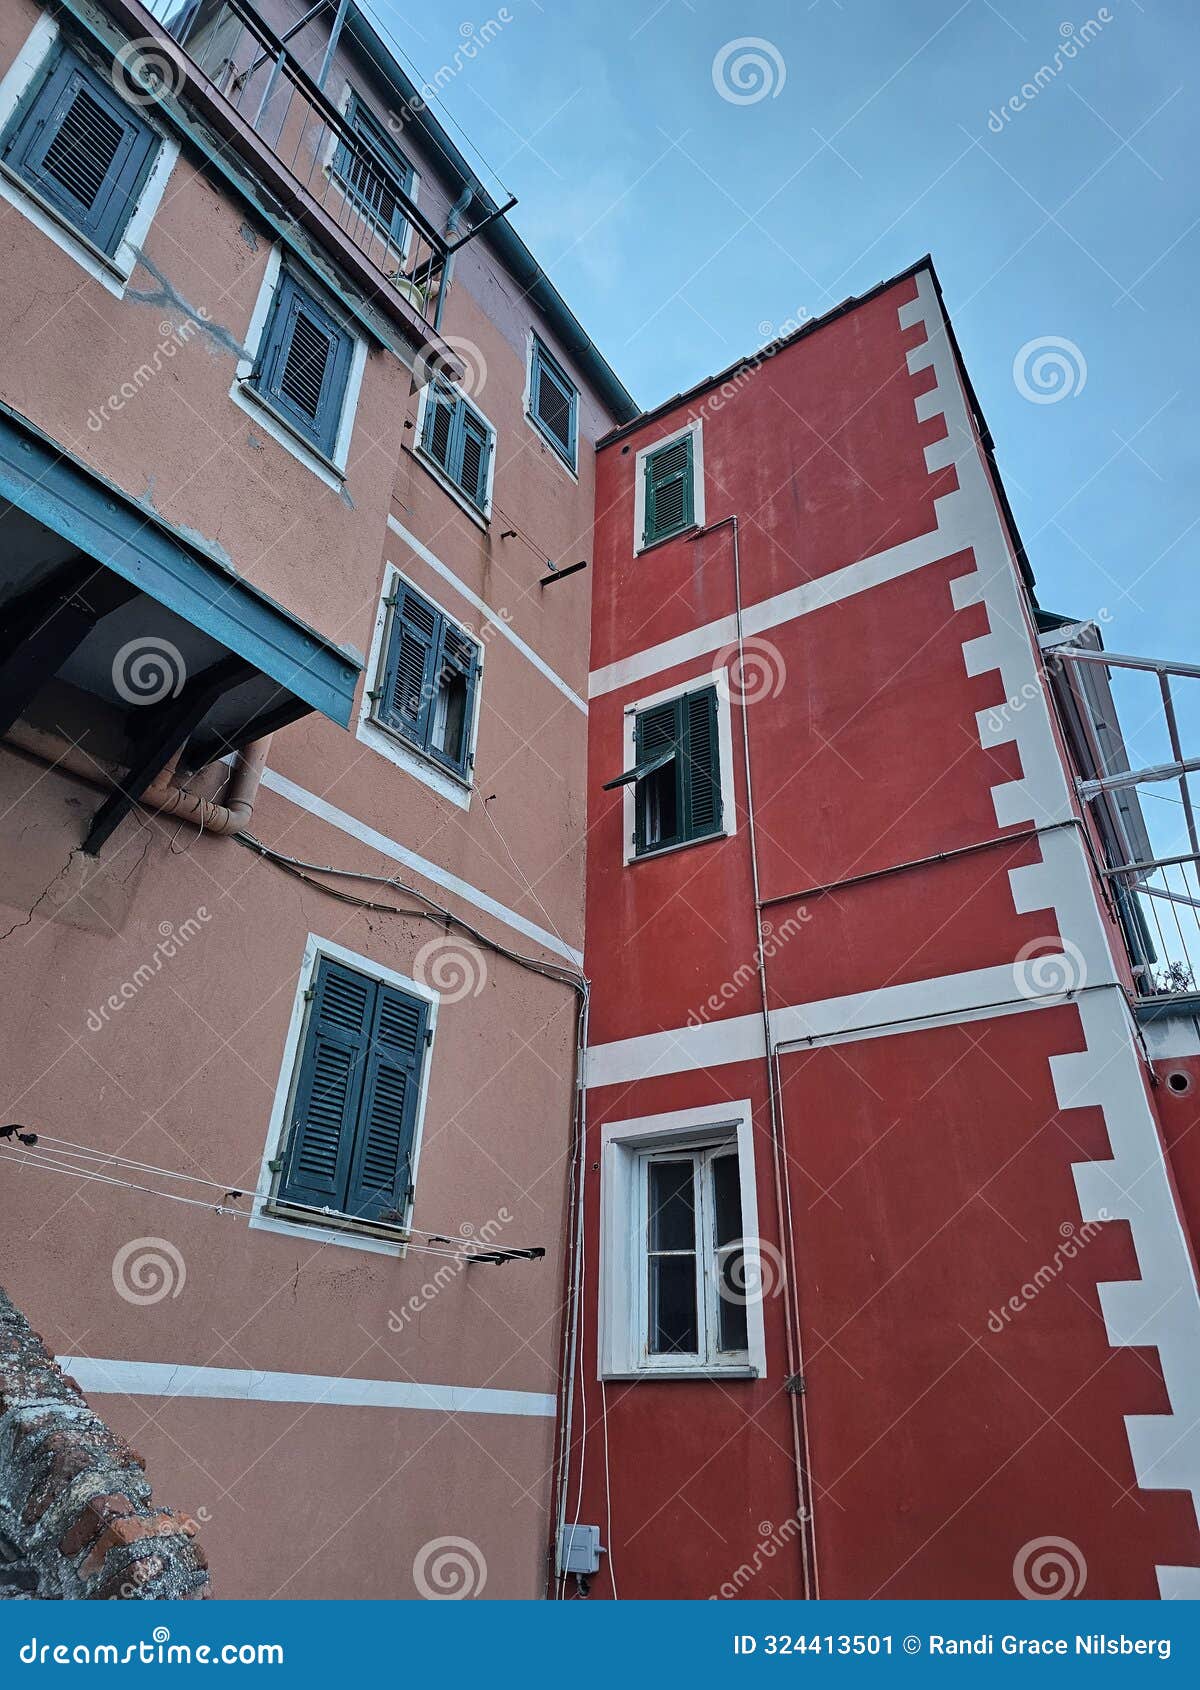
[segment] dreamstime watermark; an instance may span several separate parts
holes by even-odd
[[[1047,936],[1031,940],[1021,947],[1014,960],[1013,969],[1014,983],[1019,995],[1029,1001],[1043,1002],[1047,1000],[1068,999],[1086,986],[1088,972],[1086,960],[1080,948],[1070,940],[1055,936]]]
[[[989,110],[987,127],[995,134],[1001,134],[1013,116],[1026,109],[1067,67],[1070,62],[1113,21],[1114,16],[1107,7],[1100,7],[1095,17],[1078,27],[1069,21],[1059,24],[1060,42],[1050,62],[1042,64],[1029,80],[997,110]]]
[[[1019,691],[988,711],[985,720],[988,731],[994,736],[999,735],[1007,724],[1032,704],[1046,700],[1044,691],[1039,681],[1031,680],[1023,683]],[[1049,675],[1060,675],[1069,671],[1071,662],[1052,649],[1043,654],[1044,668]],[[1111,610],[1103,606],[1091,620],[1097,624],[1109,624],[1113,619]]]
[[[442,337],[445,344],[461,363],[464,374],[454,382],[456,390],[469,397],[478,396],[487,384],[488,367],[484,353],[475,342],[465,337],[449,334]],[[413,377],[416,386],[423,386],[432,381],[447,379],[444,359],[432,353],[421,353],[414,364]]]
[[[198,333],[207,321],[207,308],[199,307],[194,318],[186,318],[176,324],[164,319],[159,324],[160,338],[150,359],[137,367],[130,378],[121,383],[120,387],[98,406],[89,411],[86,421],[89,431],[98,432],[148,386],[167,364]]]
[[[431,100],[436,99],[444,90],[514,19],[514,15],[507,7],[503,6],[481,25],[463,21],[458,27],[460,41],[450,59],[423,81],[413,96],[405,102],[401,110],[388,113],[388,125],[393,131],[400,132],[412,118],[426,112]]]
[[[1027,1542],[1017,1551],[1012,1568],[1014,1585],[1019,1595],[1028,1600],[1060,1600],[1081,1596],[1087,1581],[1087,1563],[1082,1551],[1070,1540],[1055,1536],[1048,1536]]]
[[[487,982],[487,964],[482,952],[465,942],[446,935],[427,941],[416,954],[413,965],[413,977],[420,984],[438,993],[440,1002],[453,1004],[481,994]]]
[[[111,667],[112,681],[118,696],[127,703],[140,706],[152,706],[179,695],[187,678],[186,662],[182,654],[172,642],[157,636],[143,636],[128,641],[115,654]]]
[[[172,43],[153,37],[144,37],[125,42],[115,53],[111,74],[111,84],[124,101],[137,106],[149,106],[179,93],[187,78],[183,56]]]
[[[778,97],[786,83],[786,63],[778,47],[768,40],[758,37],[743,37],[731,40],[722,46],[714,56],[711,73],[714,88],[723,100],[736,105],[753,105],[765,99]]]
[[[794,315],[777,325],[765,320],[758,324],[760,344],[757,350],[742,361],[735,372],[709,393],[692,415],[692,420],[702,419],[705,413],[716,415],[747,385],[763,364],[772,359],[792,335],[811,319],[807,308],[800,307]]]
[[[409,1322],[428,1308],[441,1292],[456,1281],[482,1246],[486,1250],[513,1219],[507,1208],[500,1208],[496,1217],[478,1229],[466,1222],[460,1230],[464,1240],[462,1252],[456,1259],[444,1261],[415,1293],[406,1299],[399,1310],[389,1310],[387,1325],[390,1333],[399,1334]]]
[[[413,1579],[419,1594],[427,1600],[462,1600],[480,1596],[486,1586],[488,1571],[486,1560],[480,1548],[471,1540],[453,1536],[446,1536],[429,1541],[419,1550],[413,1565]]]
[[[787,672],[785,660],[779,649],[767,639],[751,635],[740,642],[731,642],[717,654],[714,664],[719,695],[731,703],[749,705],[778,697],[785,683]]]
[[[997,1334],[1003,1333],[1016,1315],[1022,1312],[1059,1278],[1069,1263],[1075,1260],[1100,1232],[1102,1225],[1109,1219],[1107,1209],[1099,1209],[1097,1218],[1086,1222],[1078,1228],[1069,1220],[1060,1223],[1059,1231],[1062,1241],[1057,1247],[1050,1261],[1039,1267],[1032,1277],[997,1309],[990,1310],[987,1322],[988,1329]]]
[[[1012,367],[1014,383],[1021,396],[1032,403],[1041,405],[1054,404],[1065,398],[1079,396],[1086,385],[1088,370],[1086,359],[1078,344],[1065,337],[1052,335],[1033,338],[1018,349]]]
[[[777,1526],[769,1521],[758,1522],[759,1540],[749,1560],[740,1564],[733,1573],[708,1600],[734,1600],[784,1548],[802,1534],[808,1518],[807,1510],[801,1509]]]
[[[721,1247],[727,1265],[721,1276],[718,1294],[723,1301],[739,1306],[762,1302],[781,1294],[786,1280],[785,1260],[782,1252],[770,1241],[759,1238],[742,1238]]]
[[[122,1299],[133,1305],[144,1306],[156,1304],[168,1297],[175,1299],[180,1295],[186,1282],[186,1265],[182,1254],[172,1242],[159,1237],[144,1237],[128,1242],[119,1249],[114,1257],[111,1272],[113,1286]]]
[[[206,906],[199,906],[195,913],[177,927],[170,921],[159,922],[159,939],[150,955],[98,1008],[89,1010],[86,1023],[89,1032],[99,1033],[111,1017],[132,1000],[161,973],[164,964],[174,959],[180,949],[201,931],[212,918]]]
[[[802,908],[785,919],[777,929],[768,919],[763,921],[761,952],[756,948],[753,958],[740,964],[728,978],[696,1009],[689,1012],[686,1025],[696,1027],[706,1024],[714,1015],[718,1015],[758,977],[760,957],[764,961],[770,960],[777,955],[810,919],[808,909]]]

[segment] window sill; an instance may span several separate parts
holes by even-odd
[[[114,256],[98,246],[75,225],[66,214],[39,194],[35,188],[6,164],[0,161],[0,176],[15,196],[53,224],[92,263],[102,268],[112,280],[118,284],[122,294],[132,271],[132,264],[124,268]],[[118,243],[118,252],[125,244],[124,233]]]
[[[599,1377],[606,1380],[639,1381],[665,1380],[670,1381],[738,1380],[753,1381],[765,1376],[760,1370],[747,1363],[738,1365],[666,1368],[643,1367],[602,1372]]]
[[[466,496],[458,486],[445,474],[437,463],[419,447],[409,447],[405,444],[404,448],[455,502],[476,525],[486,532],[490,525],[491,502],[484,511]]]
[[[289,436],[282,444],[336,490],[340,490],[346,479],[344,468],[316,446],[280,411],[267,400],[251,383],[249,377],[239,378],[235,381],[233,392],[236,401],[252,415],[259,413]]]
[[[362,719],[362,725],[385,741],[389,752],[397,752],[397,766],[403,767],[426,781],[433,790],[441,792],[462,807],[468,807],[473,788],[471,775],[460,775],[423,751],[394,728],[380,719],[371,707]]]
[[[731,837],[731,832],[723,830],[687,840],[639,852],[634,851],[626,859],[626,863],[630,865],[666,856],[684,850],[708,844]]]
[[[682,537],[699,533],[703,526],[699,521],[694,521],[686,526],[667,534],[659,536],[648,542],[644,541],[635,547],[635,556],[640,556],[658,548]]]
[[[400,1258],[407,1256],[410,1235],[404,1228],[377,1225],[332,1212],[310,1210],[271,1200],[258,1204],[250,1219],[251,1226],[323,1244],[339,1245]]]

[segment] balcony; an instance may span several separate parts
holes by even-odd
[[[446,267],[450,254],[474,235],[474,228],[450,241],[433,226],[410,195],[387,124],[378,120],[365,136],[325,95],[318,79],[331,62],[336,39],[330,29],[333,6],[315,6],[278,35],[246,0],[106,0],[106,9],[137,50],[121,54],[126,74],[154,92],[170,110],[182,106],[218,132],[267,191],[266,206],[305,230],[423,359],[457,375],[456,362],[439,338]],[[306,30],[308,58],[322,60],[317,78],[302,63],[292,45]]]

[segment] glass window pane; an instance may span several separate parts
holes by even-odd
[[[747,1294],[746,1277],[747,1267],[742,1249],[721,1252],[718,1259],[719,1277],[719,1308],[718,1312],[719,1346],[720,1351],[745,1351],[748,1347],[746,1298]]]
[[[652,1354],[697,1354],[699,1350],[696,1287],[696,1264],[694,1254],[649,1257],[649,1349]]]
[[[694,1163],[689,1159],[685,1161],[653,1161],[648,1164],[649,1251],[695,1250]]]
[[[718,1247],[732,1242],[742,1237],[741,1198],[739,1173],[737,1156],[733,1153],[713,1159],[711,1164],[715,1222],[715,1241]]]

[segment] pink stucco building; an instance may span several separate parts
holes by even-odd
[[[4,644],[0,796],[4,951],[11,983],[0,1008],[6,1118],[39,1135],[36,1146],[5,1140],[0,1279],[111,1426],[145,1456],[158,1486],[198,1521],[220,1595],[397,1597],[460,1579],[499,1597],[540,1594],[548,1569],[582,926],[588,574],[546,578],[590,556],[594,439],[637,409],[364,15],[352,4],[305,23],[302,3],[13,1],[0,17],[0,322]]]

